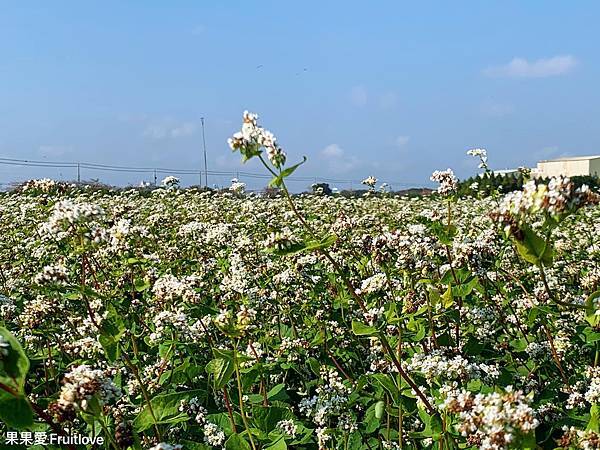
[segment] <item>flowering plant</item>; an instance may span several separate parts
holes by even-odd
[[[244,113],[241,131],[233,136],[229,144],[246,159],[259,158],[281,194],[270,198],[244,194],[242,189],[213,192],[182,189],[128,190],[96,190],[44,181],[27,183],[30,188],[0,194],[0,418],[3,431],[74,433],[85,436],[102,435],[105,449],[352,449],[480,449],[597,448],[600,437],[600,243],[600,212],[594,192],[573,188],[565,178],[545,183],[534,180],[521,191],[483,198],[458,196],[452,171],[438,172],[439,193],[415,199],[374,194],[354,199],[316,194],[291,195],[285,181],[294,170],[274,136],[259,126],[256,114]]]

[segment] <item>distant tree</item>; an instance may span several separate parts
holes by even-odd
[[[313,194],[326,195],[331,195],[332,191],[328,183],[315,183],[311,186]]]
[[[522,189],[524,185],[529,178],[520,172],[502,174],[498,175],[493,173],[473,176],[461,181],[457,189],[460,196],[476,195],[489,196],[494,191],[498,191],[501,193],[506,193]],[[591,189],[596,190],[600,189],[600,178],[593,176],[572,176],[571,179],[577,189],[584,184],[588,185]],[[550,178],[538,178],[537,181],[543,183],[548,183]]]

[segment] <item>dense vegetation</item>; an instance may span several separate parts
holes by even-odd
[[[457,190],[458,195],[465,196],[488,196],[498,192],[502,192],[507,193],[522,189],[524,184],[529,180],[529,175],[527,171],[514,173],[496,174],[491,171],[479,175],[473,176],[461,181],[458,185]],[[597,191],[600,187],[600,180],[594,176],[575,176],[570,179],[576,188],[580,188],[582,185],[586,185],[592,189]],[[546,184],[551,180],[547,178],[539,178],[538,182]]]
[[[284,181],[298,166],[286,166],[286,155],[250,113],[245,115],[243,132],[235,135],[230,144],[246,158],[261,158],[280,194],[272,198],[179,190],[175,180],[145,196],[134,190],[117,192],[89,191],[44,180],[30,182],[17,192],[0,195],[0,307],[4,328],[0,328],[0,416],[5,430],[72,432],[105,436],[104,449],[316,449],[599,448],[600,357],[598,301],[600,284],[600,211],[596,194],[565,179],[525,183],[523,190],[504,196],[497,194],[481,199],[459,199],[452,171],[436,172],[438,196],[413,199],[374,194],[352,199],[320,195],[288,196]],[[370,176],[364,183],[374,191],[376,180]]]

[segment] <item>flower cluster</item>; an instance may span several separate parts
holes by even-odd
[[[85,411],[89,409],[92,399],[98,400],[99,407],[117,398],[121,395],[120,389],[106,375],[104,371],[92,368],[87,365],[81,365],[75,367],[68,373],[64,377],[59,399],[50,408],[59,421],[72,420],[76,411],[81,410]]]
[[[166,176],[161,182],[162,186],[169,188],[174,188],[180,185],[180,179],[174,176]]]
[[[201,404],[199,398],[195,397],[190,399],[181,401],[179,408],[179,411],[186,413],[198,424],[202,426],[202,430],[204,435],[204,440],[207,445],[215,447],[221,447],[225,442],[226,436],[219,426],[207,420],[207,411]]]
[[[457,415],[459,421],[457,430],[464,436],[469,436],[472,442],[478,442],[478,448],[485,450],[496,450],[509,448],[519,437],[532,431],[540,424],[535,417],[534,410],[529,406],[530,400],[520,391],[515,391],[509,385],[503,393],[478,394],[474,395],[466,390],[449,392],[442,407],[449,413]]]
[[[49,193],[55,190],[60,185],[57,181],[47,178],[42,179],[35,179],[29,180],[22,185],[21,188],[22,192],[26,193],[33,192]]]
[[[567,449],[576,448],[584,450],[596,450],[600,448],[600,434],[592,430],[581,430],[572,426],[570,427],[565,425],[562,429],[563,434],[560,438],[556,440],[558,445],[562,448]]]
[[[162,442],[148,449],[151,450],[179,450],[183,449],[183,445],[173,445],[166,443]]]
[[[446,356],[442,350],[434,350],[428,354],[416,354],[410,361],[407,368],[412,371],[418,371],[422,373],[429,382],[439,378],[446,380],[456,380],[465,381],[470,379],[487,377],[493,379],[499,377],[499,370],[497,366],[480,363],[471,363],[467,359],[460,355]]]
[[[258,126],[258,115],[244,110],[243,117],[243,123],[241,131],[235,133],[228,141],[230,148],[234,151],[239,151],[245,159],[249,159],[260,154],[260,148],[266,148],[268,158],[275,168],[281,168],[286,162],[286,154],[277,143],[276,138],[270,131]]]
[[[440,184],[437,191],[440,195],[446,196],[451,194],[456,191],[458,180],[451,169],[448,169],[444,171],[434,171],[430,178],[431,180]]]
[[[57,202],[53,208],[52,214],[46,223],[42,224],[40,228],[40,234],[53,236],[58,239],[65,236],[64,232],[70,227],[74,227],[82,225],[86,225],[90,226],[95,221],[102,218],[105,214],[104,209],[97,205],[89,203],[77,202],[68,199]]]
[[[370,176],[360,182],[363,184],[367,186],[371,189],[373,189],[375,186],[377,182],[377,178],[373,177],[374,176]]]
[[[559,176],[553,178],[546,184],[531,180],[524,185],[522,190],[507,194],[503,199],[498,211],[501,216],[508,216],[520,221],[531,215],[541,212],[553,217],[558,217],[567,213],[573,212],[587,205],[597,204],[600,200],[600,196],[592,192],[586,184],[576,190],[572,181],[566,177]]]
[[[231,181],[231,186],[230,184],[229,190],[237,194],[242,194],[244,193],[246,188],[246,184],[242,182],[240,182],[237,178],[233,178]]]
[[[478,157],[480,160],[479,168],[487,170],[488,168],[487,160],[488,158],[486,149],[480,148],[474,148],[476,149],[471,149],[467,151],[467,155]]]
[[[277,423],[276,427],[281,433],[290,437],[293,438],[296,436],[298,429],[297,425],[291,420],[287,419],[289,420],[282,420]]]

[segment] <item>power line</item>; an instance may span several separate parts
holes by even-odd
[[[48,161],[23,159],[0,157],[0,165],[34,167],[57,168],[72,168],[77,170],[77,180],[81,181],[81,169],[118,173],[133,173],[150,174],[154,176],[155,185],[157,181],[157,174],[196,175],[200,176],[205,175],[205,184],[208,184],[207,175],[222,176],[226,176],[234,178],[241,177],[260,180],[268,180],[272,177],[266,174],[241,171],[221,171],[207,170],[205,165],[205,171],[200,170],[158,167],[130,166],[116,165],[82,162]],[[286,179],[293,182],[316,182],[346,184],[361,184],[360,180],[302,176],[291,176]],[[416,187],[421,183],[413,183],[383,180],[389,185]]]

